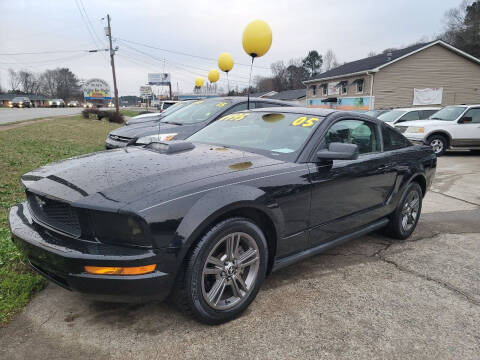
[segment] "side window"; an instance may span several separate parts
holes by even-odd
[[[382,126],[382,134],[384,146],[384,151],[388,151],[395,150],[403,148],[410,146],[409,142],[400,134],[395,130],[387,126]]]
[[[417,111],[410,111],[403,115],[399,120],[400,121],[406,121],[415,120],[419,120],[419,112]]]
[[[420,119],[426,119],[428,118],[436,112],[439,110],[422,110],[424,111],[420,111]]]
[[[279,107],[283,106],[283,105],[275,103],[262,102],[258,102],[255,104],[255,108],[259,108],[274,107]]]
[[[342,120],[333,124],[327,132],[325,136],[325,142],[327,147],[333,142],[349,143],[358,145],[359,153],[362,154],[376,152],[380,151],[380,142],[377,130],[377,126],[373,123],[361,120]]]
[[[480,123],[480,108],[472,108],[465,113],[463,117],[471,117],[472,119],[472,123]]]
[[[247,102],[243,102],[233,106],[224,113],[221,114],[218,118],[222,117],[235,112],[245,110],[247,109]],[[255,103],[251,102],[251,108],[254,108],[253,104]]]

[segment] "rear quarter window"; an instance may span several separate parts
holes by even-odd
[[[387,126],[382,126],[382,134],[384,147],[384,151],[389,151],[396,150],[404,148],[411,146],[410,142],[402,135],[395,130]]]

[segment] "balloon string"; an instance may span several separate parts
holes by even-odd
[[[248,87],[247,104],[247,108],[249,111],[250,107],[250,92],[252,71],[254,58],[252,55],[251,67],[250,65],[250,71]]]
[[[228,71],[226,72],[227,76],[227,96],[231,95],[230,94],[229,86],[229,82]]]

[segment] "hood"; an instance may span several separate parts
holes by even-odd
[[[159,129],[159,121],[152,122],[148,122],[133,124],[128,126],[124,126],[113,130],[110,134],[118,136],[132,138],[144,136],[158,133]],[[177,132],[173,130],[182,127],[178,125],[160,123],[160,133],[164,133]]]
[[[34,170],[22,176],[22,182],[28,190],[68,202],[74,202],[76,206],[91,208],[102,209],[115,207],[119,208],[163,190],[195,181],[228,173],[242,171],[242,167],[234,166],[240,164],[251,163],[248,169],[282,163],[282,161],[269,158],[258,154],[203,144],[195,144],[195,148],[190,150],[172,154],[167,154],[143,148],[130,147],[91,154],[69,159]]]
[[[176,133],[178,134],[175,139],[184,139],[193,134],[197,131],[205,126],[204,123],[191,124],[187,125],[178,125],[165,123],[161,122],[162,123],[156,122],[152,123],[148,122],[149,123],[141,123],[133,125],[125,126],[119,128],[112,131],[110,134],[123,137],[132,138],[139,138],[143,136],[158,134]]]
[[[444,125],[449,123],[453,123],[452,121],[448,121],[436,120],[427,119],[425,120],[419,120],[402,122],[395,125],[398,126],[411,126],[426,127],[431,126]]]
[[[138,124],[141,123],[157,121],[162,117],[162,113],[150,113],[146,114],[138,115],[129,119],[126,123],[128,125]]]

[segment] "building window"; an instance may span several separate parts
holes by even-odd
[[[341,94],[343,94],[343,95],[347,94],[347,86],[346,84],[342,84],[341,89]]]
[[[315,96],[316,96],[316,85],[312,85],[312,95]]]
[[[363,84],[364,86],[363,80],[360,80],[356,82],[356,92],[359,93],[363,93]]]
[[[325,84],[323,85],[322,86],[322,94],[323,96],[327,96],[327,90],[328,92],[327,85]]]

